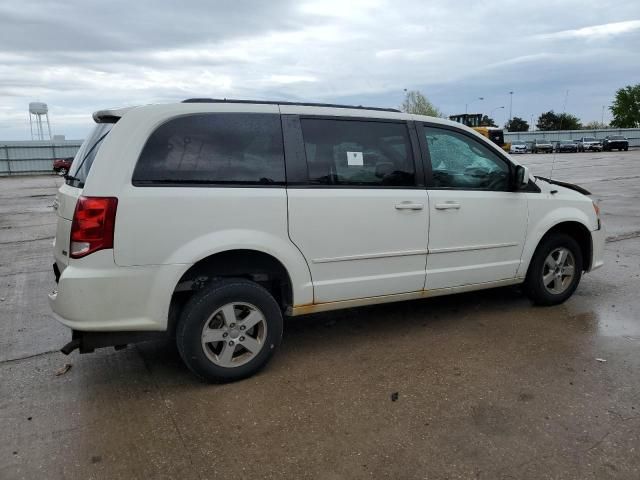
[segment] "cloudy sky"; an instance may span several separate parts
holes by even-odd
[[[529,119],[547,110],[566,111],[577,115],[585,122],[601,119],[602,107],[610,104],[616,88],[640,82],[640,0],[594,1],[454,0],[310,0],[192,0],[155,1],[147,0],[64,0],[58,1],[0,0],[0,140],[30,138],[27,108],[29,101],[48,102],[53,132],[81,139],[91,126],[90,112],[106,107],[175,101],[195,96],[334,102],[396,107],[401,103],[404,89],[419,89],[446,114],[463,113],[468,102],[470,111],[491,113],[500,124],[509,110],[509,91],[513,91],[513,115]]]

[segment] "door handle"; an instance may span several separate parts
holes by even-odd
[[[414,203],[407,201],[395,205],[396,210],[422,210],[424,207],[424,205],[420,203]]]
[[[439,203],[435,204],[435,208],[438,210],[442,210],[453,209],[457,210],[461,208],[460,204],[456,202],[446,202],[444,203]]]

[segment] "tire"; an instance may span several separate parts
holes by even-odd
[[[560,304],[567,300],[575,291],[581,279],[583,264],[582,252],[578,244],[571,236],[561,233],[556,233],[545,237],[538,246],[531,261],[524,284],[524,289],[527,295],[535,304],[547,306]],[[570,253],[565,256],[564,267],[560,266],[560,276],[553,274],[551,266],[553,262],[559,260],[558,253],[563,251]],[[573,277],[563,275],[569,272],[568,267],[572,263],[573,269]]]
[[[627,147],[623,149],[625,150],[623,151],[628,151],[628,147]]]
[[[239,380],[255,374],[265,366],[281,342],[283,329],[283,319],[280,307],[274,298],[266,289],[254,282],[239,278],[233,278],[215,282],[196,293],[185,305],[176,329],[176,344],[183,361],[192,372],[203,381],[221,383]],[[204,337],[207,332],[212,341],[208,342]],[[246,321],[252,327],[241,325]]]

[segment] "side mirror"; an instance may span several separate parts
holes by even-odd
[[[529,168],[521,165],[517,165],[515,172],[515,179],[516,179],[515,183],[516,189],[520,189],[526,187],[528,184],[530,179]]]

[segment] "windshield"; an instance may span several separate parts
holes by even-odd
[[[625,137],[621,136],[611,136],[610,139],[613,140],[625,140]]]
[[[585,137],[584,140],[586,142],[592,142],[597,140],[593,137]]]
[[[114,124],[112,123],[100,123],[95,126],[93,130],[83,143],[75,156],[70,170],[70,174],[66,177],[66,183],[72,186],[81,188],[83,187],[93,162],[102,142],[110,131]]]

